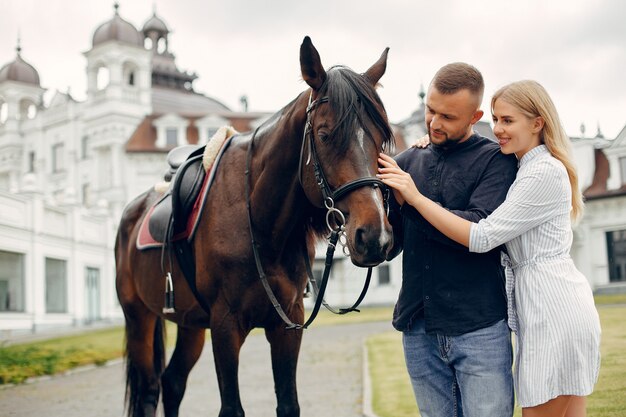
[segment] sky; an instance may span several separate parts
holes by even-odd
[[[521,79],[534,79],[544,85],[555,103],[568,135],[579,136],[583,122],[587,137],[595,136],[599,125],[605,137],[614,138],[626,124],[626,4],[621,0],[378,0],[119,0],[121,17],[140,29],[155,10],[170,29],[169,48],[175,55],[179,69],[196,73],[195,90],[217,99],[234,110],[241,110],[240,96],[247,95],[250,111],[277,111],[307,87],[300,76],[299,47],[305,35],[309,35],[320,54],[324,67],[341,64],[363,73],[375,62],[386,47],[390,47],[386,74],[382,77],[379,92],[392,123],[400,122],[418,108],[420,86],[426,88],[437,69],[450,62],[463,61],[476,66],[483,74],[486,83],[483,109],[489,118],[489,98],[500,86]],[[83,53],[91,48],[94,30],[113,16],[113,0],[0,0],[0,67],[14,59],[18,33],[21,40],[22,58],[37,68],[48,99],[55,90],[70,91],[75,98],[84,100],[86,88],[86,60]]]

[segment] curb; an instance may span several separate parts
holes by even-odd
[[[363,388],[362,403],[363,413],[363,417],[378,417],[373,410],[372,405],[372,392],[371,379],[369,369],[368,349],[367,348],[366,341],[364,341],[362,349],[362,364],[363,362],[362,371]]]

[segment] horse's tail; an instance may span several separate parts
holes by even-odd
[[[165,367],[165,337],[164,320],[158,317],[155,324],[153,348],[153,364],[154,374],[158,382],[157,390],[150,390],[145,387],[148,381],[142,380],[141,371],[129,353],[129,329],[127,325],[126,330],[126,344],[125,348],[126,368],[126,385],[125,402],[128,416],[143,415],[142,408],[145,403],[153,403],[155,410],[159,399],[160,389],[160,379]]]

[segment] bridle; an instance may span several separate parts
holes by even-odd
[[[326,217],[326,222],[330,232],[325,264],[325,268],[320,286],[313,275],[305,243],[304,257],[308,278],[316,297],[316,301],[310,316],[304,324],[297,324],[292,322],[285,313],[273,292],[269,284],[261,262],[258,245],[254,237],[251,212],[249,175],[254,141],[259,128],[254,131],[248,148],[245,174],[246,200],[253,253],[259,277],[266,292],[277,313],[287,325],[287,329],[297,329],[306,328],[313,322],[322,304],[334,314],[345,314],[352,311],[356,311],[367,291],[371,279],[372,267],[369,267],[364,286],[357,300],[351,307],[334,310],[323,299],[337,242],[341,239],[345,254],[349,255],[345,230],[345,215],[335,207],[335,203],[348,194],[356,189],[367,186],[381,189],[383,196],[383,203],[387,212],[389,191],[386,185],[376,177],[363,177],[346,183],[333,190],[325,176],[316,148],[312,131],[311,114],[320,104],[329,102],[329,98],[325,96],[312,100],[312,91],[306,110],[306,119],[300,153],[298,172],[299,183],[304,190],[302,174],[304,166],[312,162],[316,182],[321,192],[324,204],[327,210]],[[310,153],[303,165],[305,147],[308,143]]]
[[[382,181],[375,177],[363,177],[346,183],[333,190],[331,188],[322,168],[315,144],[314,136],[312,131],[311,114],[320,104],[329,102],[329,98],[325,96],[312,100],[312,92],[309,97],[309,102],[306,111],[306,119],[300,155],[298,172],[300,185],[304,188],[302,177],[302,173],[304,166],[312,162],[316,182],[321,192],[325,206],[330,210],[329,206],[334,208],[334,203],[338,201],[353,190],[366,186],[371,186],[383,190],[383,197],[388,196],[388,190],[386,186]],[[308,143],[309,149],[309,155],[306,161],[303,165],[305,147]]]

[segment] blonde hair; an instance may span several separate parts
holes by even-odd
[[[544,121],[544,125],[540,135],[540,140],[545,145],[552,156],[560,161],[566,169],[569,179],[572,195],[572,203],[571,218],[575,223],[582,215],[584,207],[583,198],[578,186],[578,176],[573,161],[570,139],[565,132],[554,104],[547,92],[538,82],[530,80],[524,80],[509,84],[499,89],[493,96],[491,100],[492,113],[496,100],[501,99],[514,106],[529,118],[541,117]]]

